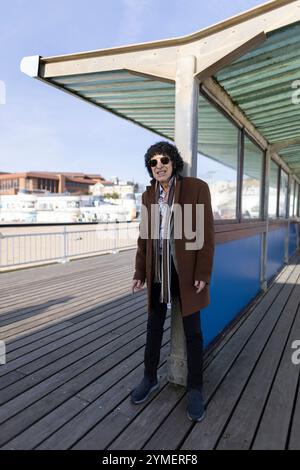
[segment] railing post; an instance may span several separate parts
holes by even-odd
[[[63,257],[60,261],[61,263],[65,263],[69,262],[69,260],[67,256],[67,251],[68,247],[67,242],[67,227],[68,226],[64,225],[63,238]]]
[[[2,268],[2,240],[4,237],[2,233],[0,231],[0,268]]]
[[[119,252],[117,242],[117,238],[119,234],[119,221],[115,221],[115,225],[113,233],[114,233],[113,240],[113,247],[112,254],[115,254]]]

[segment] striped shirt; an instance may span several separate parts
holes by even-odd
[[[168,190],[166,191],[165,192],[161,184],[159,188],[160,190],[160,195],[158,201],[160,212],[160,245],[159,243],[160,249],[160,254],[162,254],[162,248],[164,235],[165,225],[166,213],[169,207],[168,204],[169,189],[173,181],[174,177],[174,175],[169,181],[168,186]]]

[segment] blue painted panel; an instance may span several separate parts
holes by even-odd
[[[201,314],[202,320],[202,326],[205,346],[215,338],[257,294],[260,290],[260,264],[261,242],[261,234],[256,236],[217,245],[214,260],[214,266],[210,290],[211,302],[209,306],[203,310]]]
[[[284,261],[285,229],[281,229],[277,230],[273,230],[268,233],[267,259],[267,268],[266,277],[268,281],[283,267]]]
[[[291,223],[289,229],[289,257],[293,255],[296,251],[297,247],[297,236],[296,232],[297,228],[297,224],[295,223]]]

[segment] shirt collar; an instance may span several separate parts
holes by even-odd
[[[173,181],[175,177],[175,175],[172,176],[174,177],[171,177],[168,183],[168,188],[170,188],[170,185],[171,187]],[[164,191],[164,190],[161,184],[159,184],[160,194],[161,195]]]

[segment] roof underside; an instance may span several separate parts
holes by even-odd
[[[297,90],[291,86],[299,78],[300,61],[300,23],[296,23],[267,34],[267,39],[263,45],[248,53],[216,74],[215,78],[270,144],[281,142],[293,138],[300,138],[300,104],[294,104],[292,98]],[[52,83],[84,99],[170,139],[174,139],[175,115],[175,83],[171,81],[161,80],[124,70],[46,78]],[[199,151],[209,141],[221,147],[225,145],[228,134],[224,135],[222,116],[211,111],[205,100],[199,100]],[[294,173],[300,176],[300,143],[285,148],[278,152],[285,162],[290,166]]]
[[[267,42],[253,51],[245,55],[218,73],[216,77],[221,86],[225,89],[232,99],[244,112],[248,118],[268,141],[272,144],[295,138],[300,137],[300,105],[293,100],[293,96],[297,90],[295,81],[300,79],[299,71],[300,67],[300,22],[268,34]],[[291,146],[279,151],[280,157],[300,176],[300,144]]]
[[[72,92],[97,105],[102,107],[158,133],[172,139],[174,138],[175,100],[175,83],[156,80],[139,75],[137,75],[125,70],[116,70],[118,71],[103,72],[88,74],[73,75],[66,77],[56,77],[50,81]]]

